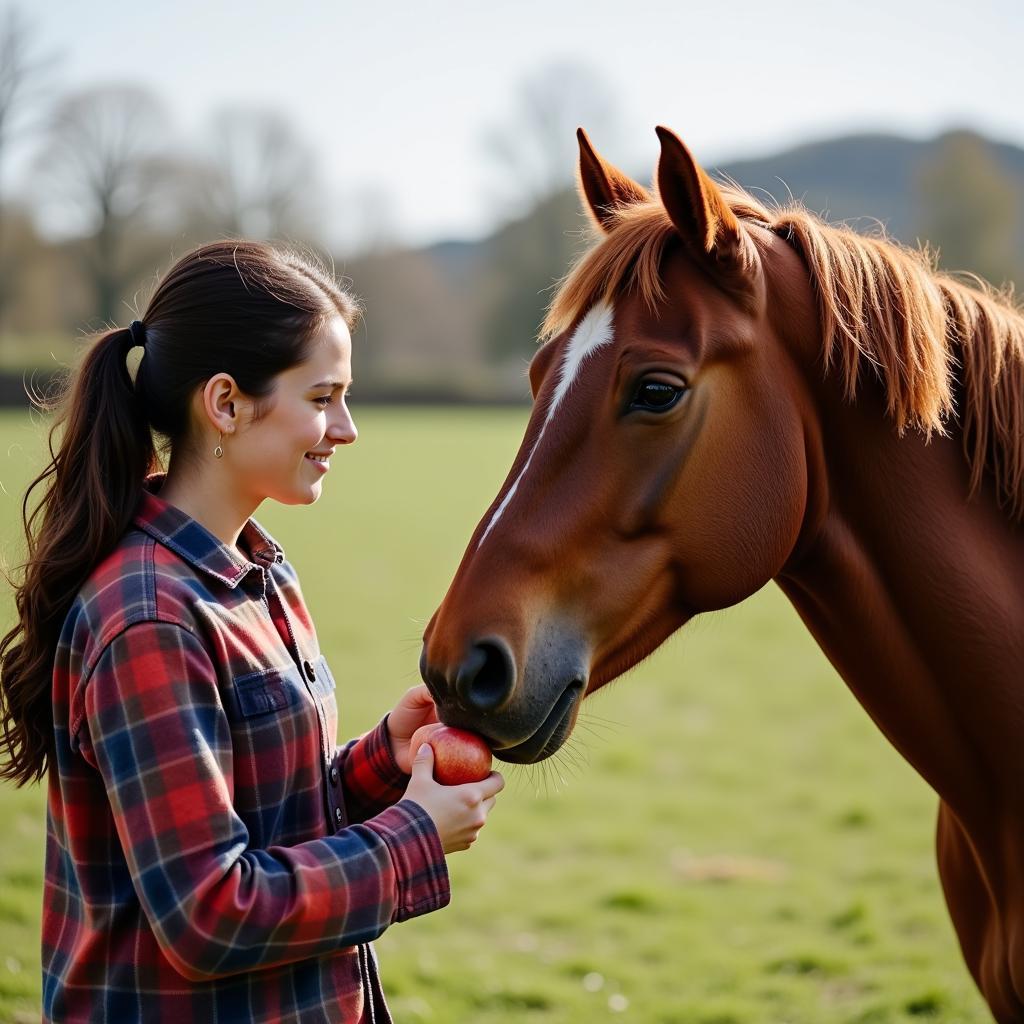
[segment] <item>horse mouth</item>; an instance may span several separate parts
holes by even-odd
[[[503,761],[523,764],[536,763],[554,754],[567,738],[572,728],[573,718],[572,712],[585,687],[583,680],[574,680],[566,688],[556,701],[549,713],[537,729],[528,739],[507,748],[494,748],[493,753]]]

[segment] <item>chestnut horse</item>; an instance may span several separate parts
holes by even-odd
[[[1024,370],[1024,319],[1008,299],[935,272],[924,255],[827,224],[799,207],[771,210],[739,189],[714,183],[672,132],[658,128],[661,145],[654,195],[599,158],[581,130],[580,191],[602,237],[578,262],[555,297],[529,374],[535,403],[521,449],[504,484],[476,530],[444,601],[426,629],[421,669],[445,722],[475,730],[508,762],[535,762],[552,755],[571,733],[582,699],[634,665],[696,614],[736,604],[774,578],[867,712],[940,797],[937,844],[941,882],[966,962],[998,1021],[1024,1021]]]

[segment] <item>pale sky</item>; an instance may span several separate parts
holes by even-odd
[[[591,133],[603,155],[648,180],[657,154],[655,124],[672,126],[703,163],[769,153],[794,143],[863,130],[894,131],[922,138],[950,126],[968,126],[1024,146],[1024,15],[1021,0],[866,0],[854,5],[815,0],[688,2],[683,0],[517,0],[513,3],[419,0],[350,3],[343,0],[183,0],[126,4],[123,0],[47,0],[27,8],[45,47],[61,54],[54,85],[59,91],[101,82],[132,81],[150,86],[168,105],[182,139],[197,136],[207,114],[222,104],[262,104],[283,111],[316,151],[320,173],[330,191],[322,216],[330,237],[345,238],[381,195],[395,234],[408,242],[480,236],[506,211],[495,204],[502,178],[481,143],[488,128],[509,119],[520,80],[555,60],[588,64],[615,97],[619,129],[611,139]],[[28,154],[23,146],[6,172],[14,182],[24,183]]]

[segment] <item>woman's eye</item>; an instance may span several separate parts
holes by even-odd
[[[671,409],[685,392],[687,388],[659,381],[647,380],[639,384],[630,405],[630,409],[635,409],[662,412]]]
[[[321,396],[314,399],[314,402],[323,406],[324,407],[331,402],[331,395],[326,396]]]

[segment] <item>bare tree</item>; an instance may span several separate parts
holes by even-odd
[[[46,145],[36,160],[46,189],[45,203],[56,208],[65,228],[77,227],[85,237],[78,249],[94,289],[96,316],[105,323],[116,319],[117,303],[124,283],[135,271],[125,265],[126,241],[159,188],[165,175],[162,153],[168,139],[168,120],[160,102],[148,91],[132,85],[107,85],[88,88],[65,97],[54,112]]]
[[[284,116],[272,110],[236,107],[223,109],[214,115],[210,125],[209,172],[203,199],[208,215],[223,233],[259,238],[320,234],[316,228],[319,188],[313,151],[299,136]]]
[[[39,124],[30,116],[44,93],[47,74],[53,63],[53,57],[39,55],[36,48],[34,27],[18,7],[9,7],[0,14],[0,334],[11,292],[15,285],[14,262],[6,251],[5,212],[5,191],[3,185],[3,172],[8,152],[14,141],[27,135]]]
[[[607,148],[613,148],[617,119],[615,98],[599,74],[586,65],[569,61],[561,61],[542,67],[522,81],[516,93],[513,106],[505,119],[492,125],[485,133],[483,140],[485,151],[498,166],[504,192],[526,207],[535,206],[571,184],[577,160],[576,128],[582,125]]]

